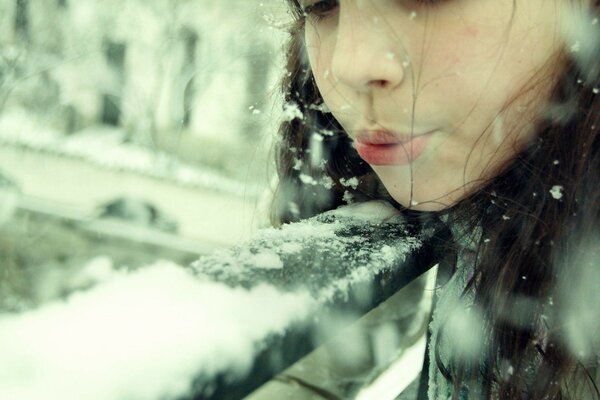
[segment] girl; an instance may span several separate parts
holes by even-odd
[[[596,248],[599,244],[600,112],[600,31],[599,0],[288,0],[295,21],[290,31],[287,72],[284,84],[289,120],[283,123],[277,160],[279,185],[274,204],[275,222],[282,223],[301,219],[348,202],[377,198],[387,199],[408,215],[448,225],[455,237],[445,248],[456,255],[451,279],[438,287],[427,354],[430,361],[421,379],[420,398],[439,399],[600,399],[597,376],[600,332],[598,309],[600,275]]]

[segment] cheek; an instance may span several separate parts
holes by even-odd
[[[335,118],[345,127],[344,123],[349,113],[341,111],[350,106],[351,102],[345,92],[344,87],[339,85],[331,72],[331,62],[326,52],[324,54],[321,47],[320,51],[316,51],[309,57],[311,68],[315,81],[317,87],[323,101],[331,111]]]
[[[331,61],[330,50],[327,41],[324,41],[317,33],[315,29],[307,25],[305,35],[305,45],[306,53],[310,67],[315,77],[319,82],[318,83],[322,82],[323,78],[326,74],[326,72],[329,68]]]
[[[435,42],[426,55],[426,63],[422,63],[421,96],[424,102],[437,100],[454,127],[475,124],[489,124],[525,82],[518,80],[520,59],[513,54],[503,51],[500,38],[493,33],[482,31],[479,27],[467,26]]]
[[[430,83],[439,87],[446,85],[459,85],[468,87],[474,84],[485,64],[484,58],[491,56],[485,54],[490,52],[486,48],[484,41],[480,37],[478,28],[468,26],[460,29],[454,28],[439,29],[432,33],[427,43],[418,43],[417,48],[412,50],[414,65],[419,66],[420,72],[419,85],[426,88]],[[416,51],[424,46],[426,46],[426,51]]]
[[[318,59],[319,48],[319,44],[317,41],[317,36],[313,29],[308,24],[305,28],[304,42],[304,46],[308,60],[314,71],[316,62]]]

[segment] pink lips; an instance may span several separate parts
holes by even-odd
[[[397,134],[387,131],[362,131],[355,140],[355,146],[357,151],[361,158],[371,165],[407,165],[416,160],[424,151],[433,132],[433,130],[422,134],[408,135]]]

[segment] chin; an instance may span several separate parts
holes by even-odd
[[[407,209],[418,211],[425,211],[432,212],[441,211],[451,207],[457,203],[453,200],[447,195],[435,196],[434,195],[426,196],[418,196],[414,194],[412,199],[410,198],[410,194],[402,193],[402,194],[390,192],[391,197],[397,202]],[[420,201],[419,199],[424,199]]]
[[[430,171],[416,171],[416,169],[392,167],[378,167],[374,169],[379,179],[390,195],[394,200],[407,209],[419,211],[428,211],[432,212],[445,210],[453,206],[474,189],[474,185],[465,185],[458,182],[454,182],[454,177],[450,174],[440,178],[440,175]],[[412,189],[410,184],[402,184],[402,182],[412,182]]]

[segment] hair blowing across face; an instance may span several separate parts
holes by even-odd
[[[598,367],[600,317],[598,313],[599,293],[600,258],[595,248],[600,248],[600,92],[600,22],[595,28],[591,46],[576,58],[567,53],[560,77],[552,93],[551,112],[537,124],[535,140],[505,167],[502,172],[469,197],[444,212],[450,223],[483,230],[473,277],[467,289],[474,292],[474,304],[482,313],[481,329],[486,341],[481,360],[476,366],[452,362],[445,366],[439,359],[434,361],[454,387],[454,399],[462,388],[484,381],[484,398],[505,399],[600,399],[600,393],[595,378]],[[280,128],[280,141],[276,155],[279,183],[273,206],[273,221],[278,224],[294,221],[343,205],[345,195],[359,201],[376,198],[391,199],[368,165],[357,156],[348,137],[329,113],[323,111],[322,102],[304,55],[303,42],[303,15],[297,4],[290,0],[290,8],[296,21],[291,28],[287,54],[287,74],[282,83],[286,102],[298,106],[304,118],[284,122]],[[322,163],[311,160],[311,138],[315,132],[323,136]],[[516,298],[527,298],[528,307],[519,310],[519,319],[505,317],[515,314]],[[600,1],[595,1],[592,7],[595,17],[599,15]],[[347,183],[351,177],[359,177],[358,186]],[[511,365],[511,374],[506,374],[506,365]]]

